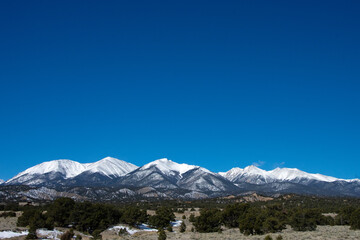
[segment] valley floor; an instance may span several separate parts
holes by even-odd
[[[317,231],[305,232],[297,232],[290,229],[287,229],[280,233],[274,234],[270,234],[274,240],[275,240],[278,235],[282,236],[284,240],[346,240],[344,239],[359,240],[360,238],[360,231],[356,231],[350,230],[348,226],[318,226]],[[175,232],[170,233],[166,232],[168,240],[176,239],[189,240],[202,239],[207,240],[211,239],[215,240],[217,239],[226,240],[230,240],[234,239],[239,240],[263,240],[266,235],[246,236],[240,233],[238,229],[232,229],[224,230],[223,233],[198,233],[190,232],[180,233],[174,228]],[[157,240],[158,236],[156,232],[147,232],[137,233],[133,235],[129,236],[122,236],[122,237],[111,234],[105,231],[103,235],[103,240],[122,239],[130,239]]]
[[[282,236],[284,240],[360,240],[360,230],[355,231],[350,229],[349,226],[318,226],[316,231],[304,232],[300,232],[294,231],[289,227],[280,233],[270,234],[274,240],[280,235]],[[174,232],[166,232],[168,240],[176,239],[180,240],[204,240],[213,239],[230,240],[234,239],[239,240],[263,240],[266,235],[245,236],[240,233],[238,229],[226,229],[221,233],[201,233],[191,232],[192,225],[188,220],[190,212],[185,213],[187,219],[184,220],[188,230],[184,233],[180,233],[178,225],[173,228]],[[151,231],[143,231],[137,232],[131,235],[119,236],[116,230],[112,229],[108,229],[102,233],[103,240],[115,240],[119,239],[138,240],[157,240],[158,238],[157,232]],[[10,231],[20,232],[26,230],[25,228],[20,228],[16,227],[16,223],[17,217],[10,217],[8,218],[0,218],[0,231]],[[5,238],[9,240],[24,240],[26,236],[18,236],[20,237]],[[176,213],[176,219],[182,220],[182,214]],[[89,240],[88,236],[83,235],[83,240]],[[62,232],[66,232],[66,229],[58,229]],[[195,215],[199,214],[195,211]],[[57,237],[61,236],[57,233]],[[19,216],[20,212],[16,214]]]

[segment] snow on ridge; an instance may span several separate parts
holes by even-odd
[[[58,172],[64,175],[66,179],[67,178],[70,178],[75,176],[82,172],[86,169],[84,165],[78,162],[66,159],[58,159],[60,160],[56,160],[44,162],[29,168],[22,172],[17,175],[8,181],[7,182],[28,174],[34,175],[35,174],[44,174],[52,172]]]
[[[114,176],[122,176],[138,168],[136,165],[115,158],[109,157],[105,158],[93,163],[80,163],[72,160],[64,159],[55,160],[44,162],[29,168],[7,181],[6,183],[22,178],[23,181],[27,181],[33,175],[40,175],[48,173],[56,172],[62,174],[64,177],[66,179],[75,177],[83,173],[88,171],[92,173],[98,172],[104,175],[109,177]]]
[[[304,179],[321,181],[326,182],[344,181],[349,182],[355,182],[360,181],[359,179],[342,179],[324,175],[317,173],[315,174],[302,171],[296,168],[276,168],[272,170],[268,171],[259,168],[255,166],[251,165],[244,168],[244,169],[236,167],[231,169],[226,172],[219,172],[220,175],[231,181],[233,181],[238,178],[242,176],[262,176],[265,180],[265,181],[269,180],[290,181],[297,179]]]
[[[111,157],[106,157],[94,163],[91,163],[87,165],[87,167],[86,171],[93,172],[91,173],[100,172],[109,177],[112,178],[112,176],[117,176],[115,177],[123,176],[132,171],[138,168],[136,165]]]
[[[178,172],[179,172],[180,176],[190,170],[197,168],[199,168],[199,166],[185,164],[185,163],[180,164],[167,159],[168,158],[162,158],[149,163],[141,167],[141,169],[147,169],[153,166],[157,167],[160,171],[168,175],[175,171]]]
[[[227,179],[231,181],[233,180],[240,174],[245,170],[243,169],[238,167],[234,167],[236,168],[233,168],[226,172],[219,172],[218,174]]]

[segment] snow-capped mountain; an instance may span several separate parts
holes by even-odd
[[[240,194],[252,191],[269,194],[276,193],[292,193],[342,196],[360,196],[360,179],[345,180],[319,174],[308,173],[295,168],[279,168],[269,171],[263,170],[255,166],[250,166],[243,168],[234,168],[226,172],[215,173],[197,165],[180,164],[164,158],[153,161],[141,167],[109,156],[94,163],[80,163],[70,160],[56,160],[42,163],[23,171],[1,185],[27,185],[32,188],[45,187],[62,191],[69,191],[65,189],[77,189],[78,187],[83,190],[76,190],[77,193],[84,194],[90,197],[95,195],[97,199],[101,199],[101,194],[105,190],[112,193],[110,198],[117,198],[116,195],[133,196],[135,194],[123,194],[120,190],[114,193],[112,189],[127,189],[125,193],[132,192],[145,196],[152,197],[158,196],[176,198],[185,198],[193,196],[198,196],[202,198],[206,196],[211,197],[232,194]],[[94,187],[94,191],[88,191],[89,187]]]
[[[231,183],[219,175],[199,166],[184,164],[180,164],[164,158],[149,163],[124,176],[124,178],[120,180],[122,185],[138,186],[142,187],[149,186],[166,189],[177,189],[179,188],[188,190],[214,192],[234,190],[236,187]]]
[[[119,177],[125,175],[129,172],[133,171],[138,167],[130,163],[117,159],[109,157],[105,158],[93,163],[87,163],[83,164],[75,161],[63,159],[50,161],[39,164],[24,171],[20,173],[6,182],[6,184],[15,184],[38,185],[44,184],[49,185],[54,185],[62,183],[68,179],[72,179],[80,175],[87,173],[98,174],[110,178]]]
[[[190,170],[195,168],[199,168],[198,166],[190,165],[183,163],[184,164],[179,164],[170,160],[166,158],[162,158],[149,163],[141,167],[139,170],[145,170],[154,167],[161,171],[164,174],[168,176],[172,176],[177,175],[181,178],[184,173]]]
[[[226,172],[218,173],[230,181],[236,183],[243,183],[243,182],[255,184],[262,184],[276,182],[290,182],[297,183],[313,181],[329,182],[340,181],[348,181],[320,174],[313,174],[305,172],[295,168],[277,168],[273,170],[269,171],[263,170],[255,166],[251,165],[243,169],[239,168],[234,168]]]
[[[5,181],[2,179],[0,179],[0,185],[4,183]]]
[[[87,172],[92,173],[99,173],[106,176],[110,178],[114,178],[123,176],[132,171],[138,168],[136,165],[111,157],[107,157],[103,159],[94,163],[86,164],[86,170],[81,173]]]

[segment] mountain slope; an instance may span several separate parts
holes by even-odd
[[[243,169],[239,168],[234,168],[226,172],[218,173],[230,181],[236,183],[241,183],[243,182],[255,184],[262,184],[276,182],[283,182],[304,183],[314,181],[328,182],[341,181],[348,181],[320,174],[313,174],[305,172],[295,168],[277,168],[270,171],[266,171],[259,168],[255,166],[249,166]]]
[[[198,166],[185,164],[180,164],[164,158],[165,159],[160,159],[147,164],[128,174],[121,180],[121,184],[132,186],[141,186],[139,187],[150,186],[156,188],[168,188],[173,189],[178,188],[195,191],[204,192],[216,192],[233,191],[237,189],[236,186],[218,174]]]
[[[145,165],[128,174],[121,180],[121,184],[125,185],[142,187],[147,186],[151,186],[157,188],[176,188],[180,187],[177,184],[178,180],[182,178],[184,173],[198,167],[196,166],[184,164],[179,164],[170,160],[165,158],[156,160]]]
[[[89,186],[96,189],[96,198],[99,199],[104,188],[113,189],[130,189],[138,194],[150,197],[159,196],[173,198],[213,197],[227,194],[237,195],[252,191],[269,194],[278,193],[290,193],[341,196],[360,196],[360,179],[345,180],[319,174],[308,173],[295,168],[279,168],[269,171],[263,170],[255,166],[250,166],[243,168],[233,168],[227,172],[215,173],[199,166],[177,163],[165,158],[159,159],[139,167],[127,162],[109,157],[107,157],[96,162],[84,164],[69,160],[57,160],[41,163],[24,171],[2,184],[6,186],[11,185],[27,185],[33,187],[44,187],[63,190],[67,188],[74,188],[80,187],[86,190]],[[111,198],[116,198],[116,193],[111,193]],[[130,192],[126,190],[126,195]],[[118,194],[123,195],[120,191]]]
[[[92,174],[103,176],[110,179],[122,176],[131,171],[135,170],[138,166],[114,158],[108,157],[94,163],[87,163],[83,164],[70,160],[55,160],[39,164],[20,173],[6,182],[6,184],[15,184],[38,185],[42,185],[53,186],[58,184],[63,185],[67,183],[71,178],[71,180],[83,174],[87,175]]]

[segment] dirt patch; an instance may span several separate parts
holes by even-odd
[[[11,217],[3,218],[5,217],[0,217],[0,231],[7,231],[5,230],[11,231],[24,230],[27,228],[20,228],[16,226],[17,220],[18,217],[21,216],[22,212],[18,211],[20,212],[16,212],[16,217]],[[0,213],[3,213],[3,211],[0,211]]]

